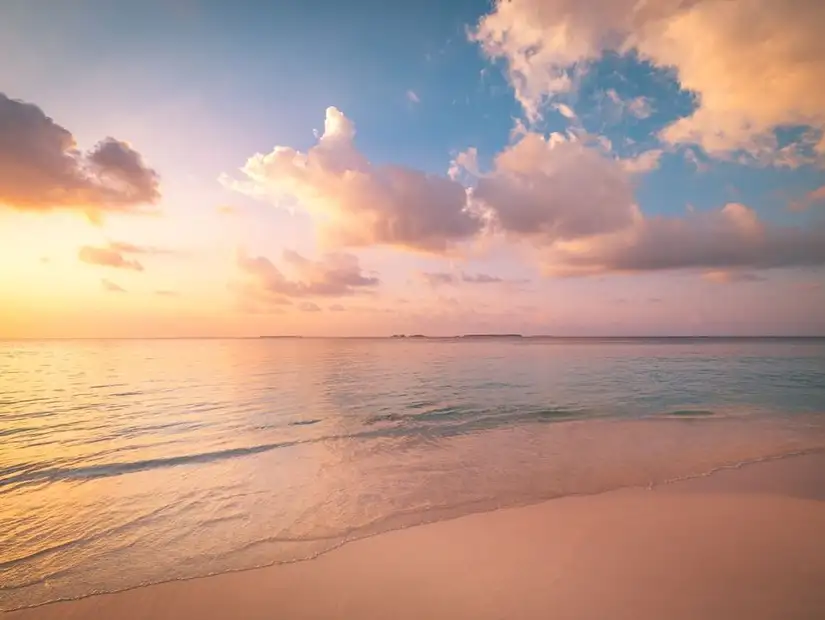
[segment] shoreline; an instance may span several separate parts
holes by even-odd
[[[651,490],[633,486],[592,495],[570,495],[533,504],[477,512],[346,541],[312,559],[155,584],[4,612],[8,617],[29,620],[92,617],[153,618],[198,617],[208,620],[235,616],[263,618],[275,608],[289,612],[284,617],[330,618],[343,617],[387,617],[536,617],[567,607],[577,618],[592,613],[615,617],[615,608],[585,608],[602,604],[585,594],[595,574],[631,555],[650,580],[665,575],[699,547],[714,566],[722,560],[717,553],[731,537],[738,541],[739,571],[756,571],[730,596],[723,615],[714,616],[712,605],[701,617],[730,617],[736,612],[751,618],[812,618],[818,616],[796,615],[787,606],[808,606],[812,614],[825,617],[825,592],[819,595],[810,582],[825,583],[825,453],[774,457],[656,486]],[[691,579],[666,584],[671,591],[654,613],[677,619],[680,605],[720,597],[713,579],[701,579],[701,570]],[[612,513],[620,524],[592,530],[593,539],[581,538],[582,524]],[[559,551],[588,570],[559,572],[558,563],[538,561],[542,557],[557,556]],[[612,589],[612,597],[639,596],[638,587],[629,582],[624,589]],[[643,605],[628,609],[628,618],[656,618]],[[558,590],[549,597],[541,585],[552,575]],[[812,580],[789,581],[782,576],[800,570]],[[416,599],[412,582],[434,596]],[[775,547],[769,555],[781,560],[767,567],[765,545]],[[478,558],[478,549],[490,546],[491,556]],[[680,541],[665,560],[659,552]],[[621,552],[603,553],[623,540]],[[728,565],[727,580],[737,578],[737,571]],[[773,591],[773,607],[761,595]],[[482,575],[466,575],[468,565]],[[772,515],[773,525],[759,515]],[[638,530],[640,519],[649,527]],[[489,600],[491,586],[498,594]],[[542,550],[537,558],[529,550]],[[488,603],[479,607],[478,596]],[[738,601],[740,612],[730,607]]]

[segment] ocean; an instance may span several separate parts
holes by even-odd
[[[626,487],[649,487],[755,461],[825,450],[825,339],[643,339],[268,339],[0,341],[0,609],[7,610],[165,581],[309,559],[354,539],[468,513]]]

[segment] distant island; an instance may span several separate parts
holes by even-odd
[[[508,339],[517,338],[523,338],[522,334],[467,334],[458,337],[468,339],[500,339],[504,338]]]
[[[469,334],[453,336],[439,337],[432,337],[419,334],[412,335],[398,334],[391,335],[391,338],[396,339],[431,339],[435,338],[440,339],[452,339],[456,338],[465,339],[504,339],[523,338],[524,336],[520,334]]]
[[[269,339],[298,339],[303,338],[303,336],[297,335],[262,335],[258,338]]]

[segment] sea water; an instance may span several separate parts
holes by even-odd
[[[314,339],[0,341],[0,609],[6,610],[159,582],[313,558],[352,539],[472,512],[630,486],[650,486],[752,461],[825,450],[825,339]]]

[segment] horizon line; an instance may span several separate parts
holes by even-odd
[[[597,340],[622,339],[626,340],[659,339],[825,339],[825,334],[795,334],[783,335],[779,334],[719,335],[702,334],[684,335],[661,334],[641,335],[587,335],[515,334],[462,334],[442,336],[433,336],[417,334],[411,335],[365,335],[361,336],[351,335],[324,336],[304,335],[261,335],[239,336],[64,336],[0,337],[0,342],[21,341],[58,341],[81,340],[268,340],[328,340],[332,339],[345,340],[361,340],[365,339],[376,340],[476,340],[495,339],[499,340],[534,339],[577,340]]]

